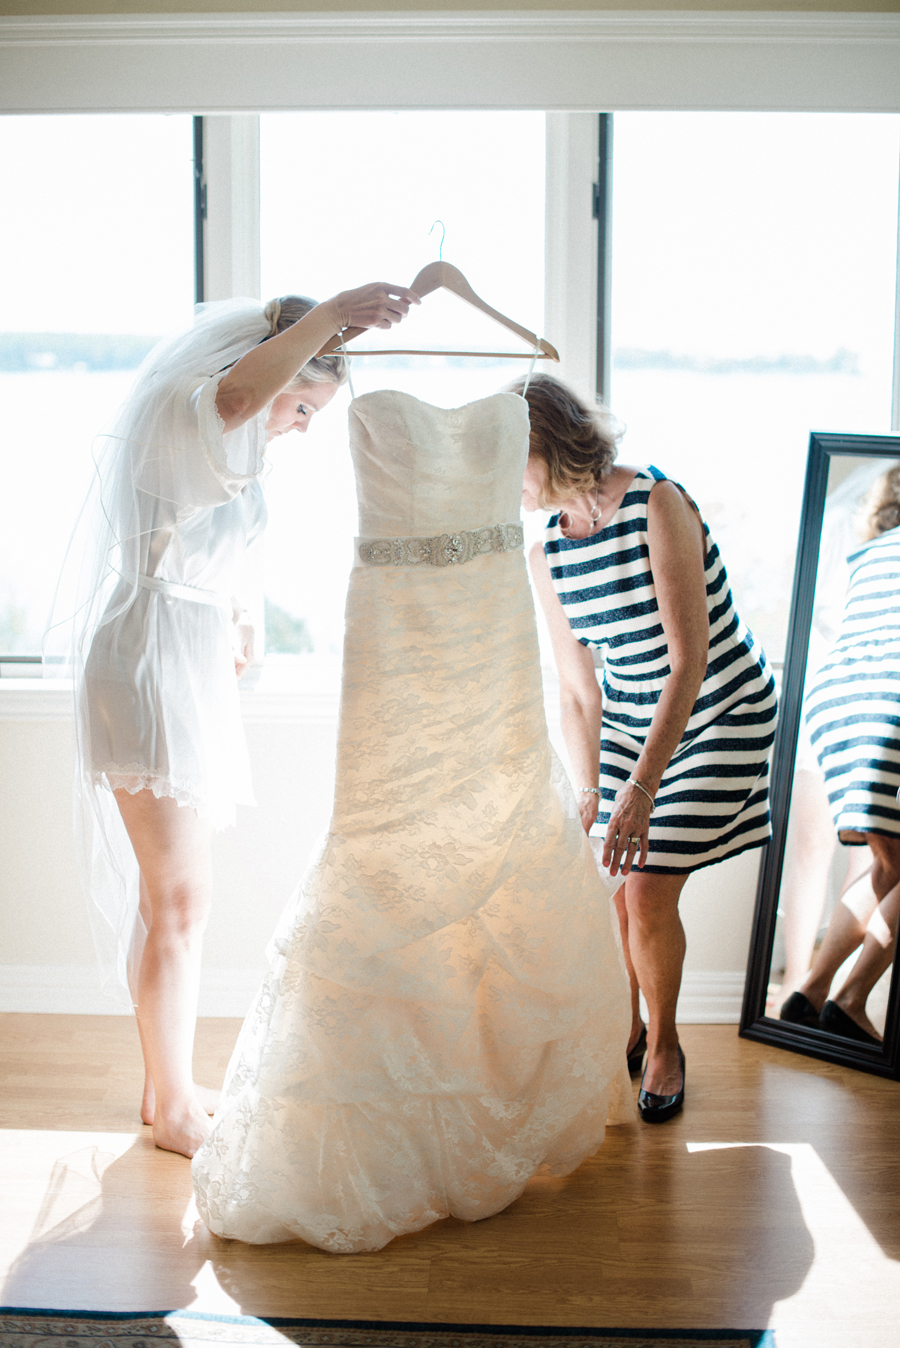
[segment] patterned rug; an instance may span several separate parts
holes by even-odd
[[[223,1348],[278,1348],[283,1345],[298,1345],[302,1348],[776,1348],[771,1331],[750,1330],[628,1329],[460,1325],[215,1316],[185,1311],[142,1313],[110,1313],[0,1308],[0,1348],[148,1348],[161,1341],[184,1348],[204,1348],[205,1344]]]

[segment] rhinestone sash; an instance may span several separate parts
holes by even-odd
[[[471,531],[461,530],[437,536],[377,539],[356,538],[356,564],[371,566],[402,566],[425,565],[441,567],[462,564],[487,553],[514,551],[522,548],[524,540],[523,528],[520,522],[494,525]]]

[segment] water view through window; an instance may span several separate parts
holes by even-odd
[[[622,461],[657,464],[694,494],[722,548],[739,607],[775,660],[783,651],[809,430],[889,431],[896,272],[900,117],[862,115],[629,113],[614,118],[612,407],[626,428]],[[0,124],[7,201],[24,204],[0,221],[0,383],[5,411],[0,439],[6,493],[0,541],[0,653],[37,651],[69,533],[90,476],[92,442],[107,426],[152,340],[190,322],[193,287],[192,149],[190,116],[10,116]],[[558,344],[561,335],[543,331],[544,241],[544,116],[539,113],[267,113],[260,118],[262,290],[266,297],[296,290],[320,298],[375,278],[409,284],[418,269],[443,253],[491,305]],[[266,484],[270,513],[265,566],[269,651],[334,687],[341,645],[343,598],[357,520],[343,390],[304,437],[274,444]],[[355,389],[398,388],[443,406],[459,405],[495,391],[524,370],[523,361],[386,356],[353,361]],[[404,347],[502,350],[510,336],[452,297],[437,293],[401,329]]]
[[[809,431],[890,433],[896,283],[900,117],[851,115],[631,113],[615,116],[614,164],[612,408],[628,428],[620,453],[624,462],[655,463],[694,495],[723,553],[739,610],[775,661],[783,658]]]
[[[6,205],[0,225],[0,443],[4,488],[0,546],[0,653],[38,652],[66,546],[90,479],[92,443],[110,424],[142,358],[161,334],[190,324],[193,293],[193,203],[191,118],[187,116],[83,116],[15,117],[0,118],[0,145]]]

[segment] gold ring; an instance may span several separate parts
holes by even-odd
[[[629,836],[627,840],[628,844],[631,845],[639,846],[641,841],[640,836]]]

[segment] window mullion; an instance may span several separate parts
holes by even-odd
[[[205,173],[203,136],[204,120],[202,116],[193,116],[193,126],[194,221],[194,273],[195,303],[202,303],[205,299],[205,244],[207,209],[207,195]]]
[[[260,298],[260,187],[259,116],[241,114],[202,117],[202,149],[203,173],[201,185],[206,191],[206,217],[203,223],[203,300],[218,300],[241,296]]]
[[[892,433],[900,435],[900,200],[898,200],[898,223],[897,258],[895,282],[895,307],[893,357],[892,401]]]
[[[597,320],[596,357],[596,392],[604,403],[609,405],[611,394],[612,230],[613,148],[613,113],[604,113],[599,115],[598,161],[593,203],[593,213],[598,225],[597,248]]]
[[[202,260],[202,295],[198,284],[198,300],[214,301],[240,297],[261,298],[260,279],[260,120],[258,115],[210,115],[201,118],[200,141],[202,172],[197,181],[202,198],[196,203],[203,227],[197,253]],[[255,634],[256,666],[247,672],[241,685],[245,690],[254,686],[265,648],[265,624],[262,563],[256,547],[245,578],[246,590],[240,597],[245,602]],[[195,121],[195,157],[197,144]]]
[[[560,374],[591,399],[597,391],[597,359],[598,227],[591,211],[598,156],[598,121],[596,113],[550,113],[546,114],[545,299],[545,335],[561,350]]]

